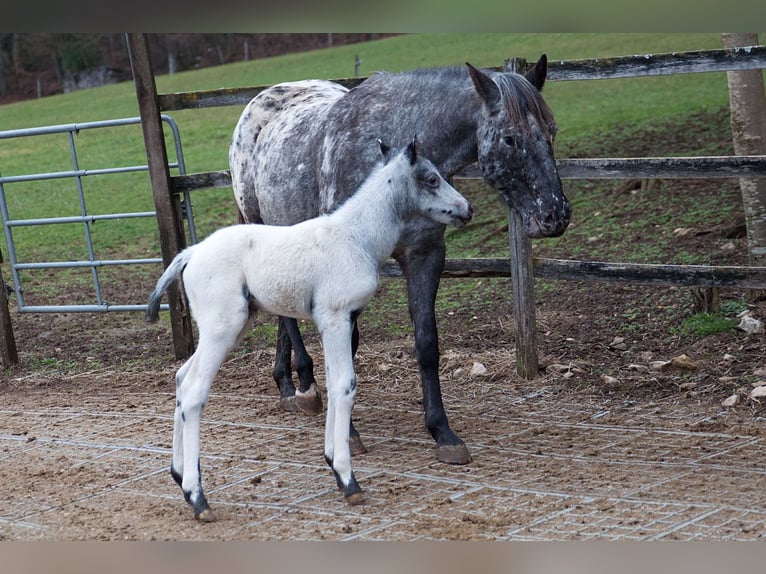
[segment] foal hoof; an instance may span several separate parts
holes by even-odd
[[[195,516],[196,520],[202,523],[209,523],[214,522],[218,519],[215,513],[210,507],[205,508],[200,514]]]
[[[361,439],[359,436],[349,436],[349,444],[351,455],[355,456],[367,453],[368,452]]]
[[[296,404],[295,396],[289,396],[287,397],[281,397],[279,401],[279,407],[283,410],[289,412],[294,412],[298,411],[298,407]]]
[[[465,445],[461,443],[462,444],[441,445],[436,447],[437,454],[437,458],[440,462],[457,465],[467,464],[471,462],[472,458],[470,453]]]
[[[352,473],[351,479],[348,485],[344,489],[344,498],[347,504],[352,506],[360,504],[364,501],[364,495],[362,490]]]
[[[299,390],[296,390],[294,401],[295,407],[302,412],[309,415],[317,415],[322,413],[323,405],[321,396],[317,389],[316,384],[311,384],[308,391],[304,393]]]
[[[345,500],[348,505],[353,506],[360,504],[364,502],[364,495],[362,491],[359,491],[354,493],[344,496]]]

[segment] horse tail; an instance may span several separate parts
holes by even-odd
[[[145,315],[147,321],[154,324],[159,318],[159,309],[162,296],[174,280],[178,279],[186,266],[192,254],[194,246],[185,249],[176,255],[159,279],[154,290],[150,296],[147,309]]]

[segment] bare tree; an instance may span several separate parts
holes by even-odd
[[[761,70],[727,71],[730,102],[731,128],[734,148],[736,155],[766,155],[766,94]],[[740,178],[740,184],[746,220],[749,259],[752,266],[766,266],[766,178]],[[729,49],[758,45],[758,35],[754,33],[722,33],[724,47]],[[766,293],[751,294],[756,297],[762,298]]]

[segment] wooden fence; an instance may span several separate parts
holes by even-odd
[[[509,228],[511,251],[509,258],[448,259],[444,277],[512,277],[519,374],[532,379],[538,371],[535,331],[534,276],[546,278],[707,287],[734,286],[750,289],[766,289],[766,267],[740,267],[628,264],[531,258],[530,240],[517,230],[512,214]],[[128,40],[144,134],[149,168],[157,210],[163,256],[166,266],[184,243],[178,196],[183,191],[232,185],[228,170],[170,177],[159,114],[175,110],[235,105],[244,107],[254,96],[269,86],[167,94],[157,94],[146,36],[142,34],[129,34]],[[766,46],[756,46],[745,49],[717,50],[572,61],[548,61],[548,81],[604,79],[766,68]],[[728,157],[672,157],[638,158],[563,159],[557,163],[561,179],[698,178],[766,177],[766,156],[732,156]],[[176,356],[180,358],[188,356],[193,348],[191,325],[180,294],[171,292],[171,318]],[[402,276],[398,266],[393,262],[383,269],[384,276]],[[470,166],[459,177],[480,178],[478,168]],[[366,78],[334,80],[352,88]],[[523,60],[516,60],[515,65],[522,74],[527,66]],[[494,69],[507,69],[508,62]]]
[[[766,268],[626,264],[532,258],[529,239],[517,230],[518,222],[512,213],[509,222],[510,258],[447,259],[444,277],[511,277],[519,373],[528,378],[536,376],[538,370],[535,328],[534,276],[548,278],[704,287],[733,286],[756,289],[766,289]],[[163,260],[166,265],[184,245],[183,222],[178,197],[180,193],[205,188],[231,186],[230,174],[227,170],[172,177],[169,172],[160,114],[165,111],[235,105],[243,106],[267,86],[158,95],[145,34],[128,34],[128,41],[157,215]],[[731,50],[717,50],[572,61],[549,62],[548,81],[604,79],[766,68],[766,47],[756,46]],[[766,177],[766,156],[724,157],[562,159],[557,162],[561,179],[696,178]],[[174,347],[177,358],[189,357],[194,345],[190,318],[179,291],[173,286],[169,293]],[[18,360],[7,304],[6,287],[0,274],[0,362],[7,366]],[[383,276],[402,276],[398,266],[392,262],[383,269]],[[472,165],[459,175],[464,178],[481,178],[477,168]],[[350,88],[366,78],[345,78],[336,81]],[[527,64],[522,60],[514,60],[514,64],[522,74]]]

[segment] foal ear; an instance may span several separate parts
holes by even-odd
[[[410,144],[406,147],[406,155],[411,165],[415,164],[417,160],[417,136],[415,136]]]
[[[497,105],[501,99],[501,97],[499,89],[493,80],[485,73],[466,62],[471,79],[478,94],[490,109]]]
[[[547,76],[547,54],[542,54],[540,58],[532,68],[525,74],[525,78],[541,92]]]
[[[386,144],[380,139],[377,139],[378,144],[385,161],[388,162],[389,158],[390,148],[391,147]]]

